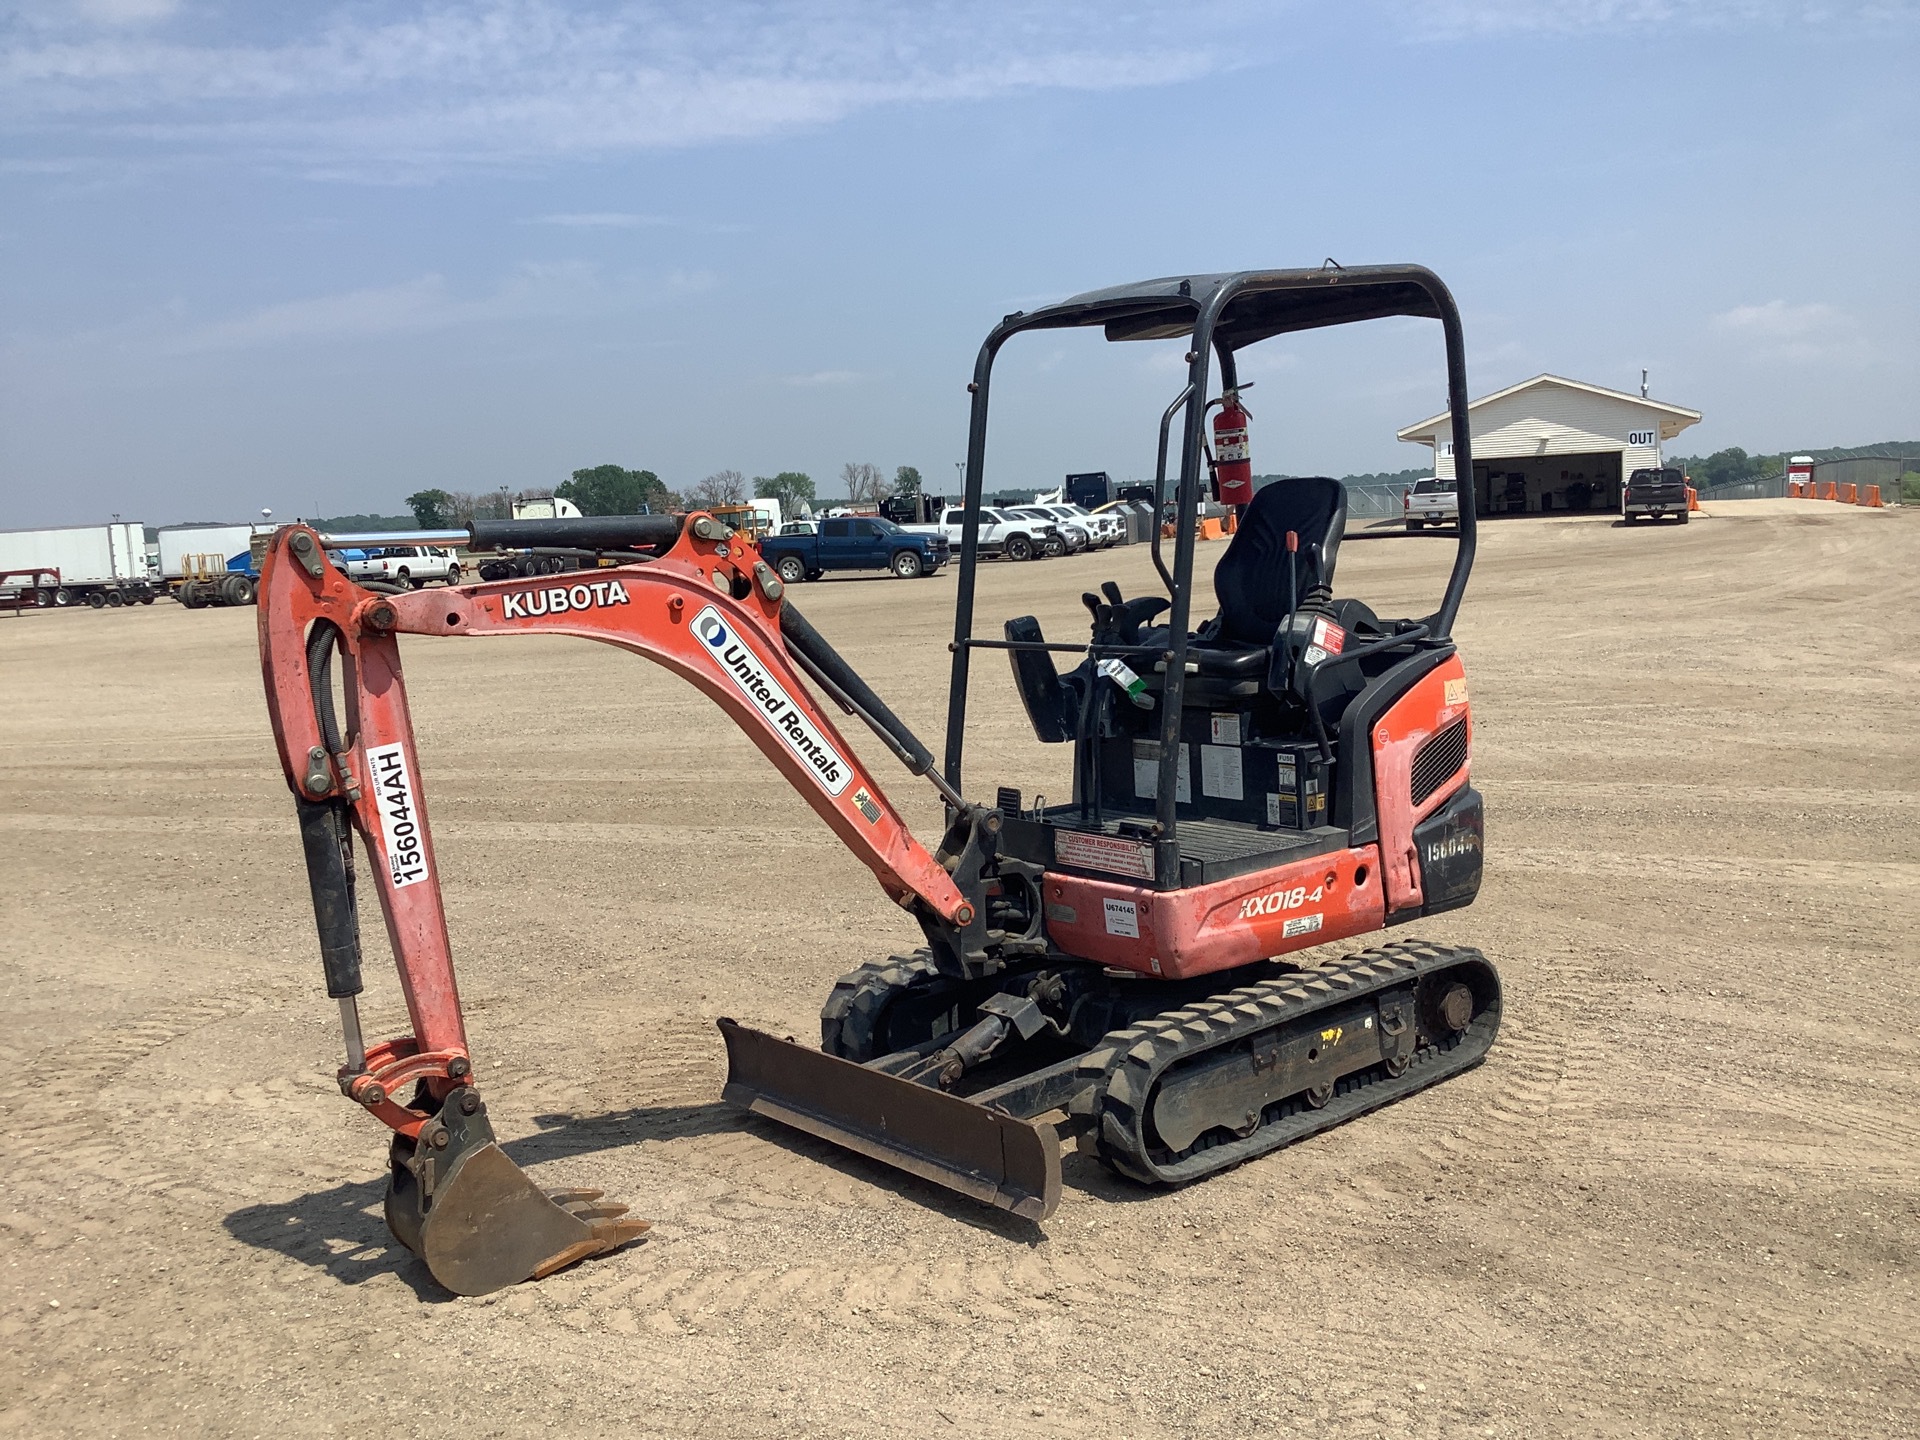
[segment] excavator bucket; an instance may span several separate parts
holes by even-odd
[[[718,1023],[728,1051],[729,1070],[723,1096],[728,1102],[1036,1222],[1054,1213],[1061,1198],[1061,1148],[1054,1128],[772,1036],[723,1018]]]
[[[651,1222],[626,1218],[627,1206],[600,1203],[601,1192],[592,1190],[541,1191],[499,1147],[475,1092],[465,1088],[450,1095],[438,1120],[423,1128],[419,1141],[396,1135],[392,1148],[390,1184],[385,1206],[388,1228],[399,1241],[423,1260],[436,1281],[457,1295],[483,1295],[525,1280],[541,1278],[576,1262],[623,1246],[648,1231]]]

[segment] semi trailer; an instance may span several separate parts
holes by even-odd
[[[146,555],[145,526],[138,522],[116,522],[109,524],[0,532],[0,571],[36,570],[57,572],[57,578],[42,574],[34,587],[36,605],[56,607],[84,604],[96,609],[136,603],[151,604],[158,591],[157,580]]]

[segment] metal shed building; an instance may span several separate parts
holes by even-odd
[[[1469,403],[1477,514],[1618,510],[1623,480],[1636,469],[1659,467],[1662,445],[1702,418],[1695,410],[1554,375],[1543,374]],[[1433,447],[1436,476],[1454,477],[1450,414],[1442,413],[1398,430],[1399,440]]]

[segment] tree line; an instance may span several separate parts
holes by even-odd
[[[406,502],[421,529],[464,527],[478,520],[511,518],[513,503],[555,497],[570,501],[586,516],[681,512],[741,504],[750,497],[778,499],[783,513],[791,513],[803,501],[812,506],[817,500],[815,481],[805,472],[785,471],[772,476],[746,477],[736,469],[719,470],[683,490],[673,490],[652,470],[605,464],[573,471],[570,479],[556,487],[533,487],[482,492],[429,488],[408,496]],[[918,495],[923,481],[916,467],[900,465],[889,480],[879,466],[865,462],[847,462],[839,476],[851,503],[877,505],[894,495]]]

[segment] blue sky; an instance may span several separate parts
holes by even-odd
[[[939,489],[964,451],[966,383],[980,338],[1002,313],[1129,279],[1234,268],[1412,260],[1438,269],[1463,305],[1474,394],[1547,370],[1631,390],[1649,367],[1655,394],[1706,412],[1678,449],[1775,449],[1920,437],[1920,8],[1911,3],[1796,5],[1769,0],[1350,0],[1350,4],[1004,4],[238,4],[207,0],[0,3],[0,528],[59,523],[397,511],[412,490],[557,484],[574,468],[613,460],[685,485],[716,469],[807,471],[830,490],[844,461],[917,465]],[[1338,473],[1419,465],[1393,430],[1444,407],[1437,326],[1399,321],[1269,342],[1249,355],[1256,469]],[[990,484],[1054,483],[1068,469],[1150,474],[1156,416],[1178,386],[1178,344],[1112,346],[1078,334],[1017,340],[998,369]]]

